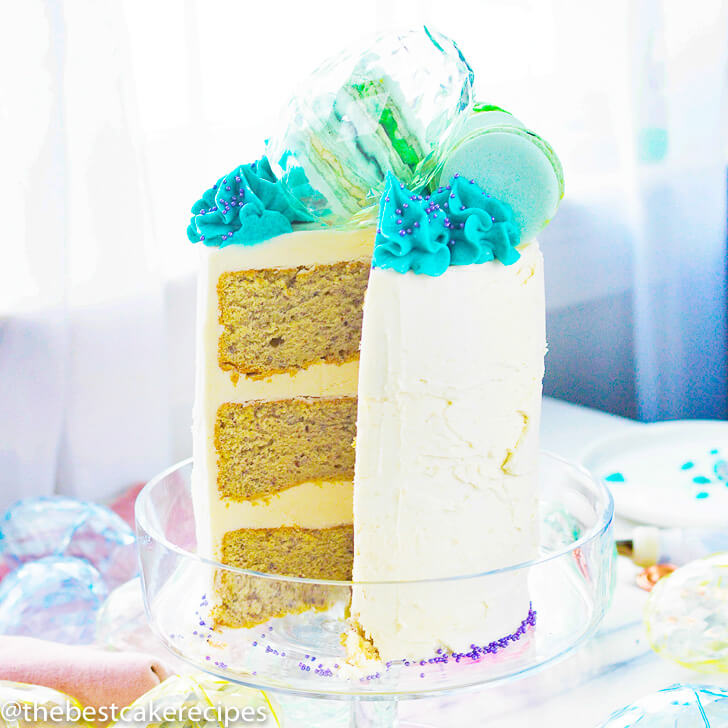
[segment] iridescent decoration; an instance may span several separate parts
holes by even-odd
[[[0,582],[0,634],[37,637],[68,644],[84,644],[94,641],[96,628],[96,615],[107,595],[107,588],[102,577],[96,569],[86,561],[77,558],[49,556],[23,565]]]
[[[17,720],[3,720],[3,712],[0,708],[0,728],[88,728],[89,724],[82,719],[83,706],[75,699],[62,693],[46,687],[31,685],[9,681],[0,681],[0,707],[7,705],[18,706],[20,714]],[[39,716],[64,716],[61,720],[34,720],[35,713]],[[29,716],[30,720],[25,720],[25,716]],[[74,720],[76,716],[80,716],[78,720]]]
[[[644,697],[633,704],[616,712],[598,728],[721,728],[728,725],[728,690],[703,685],[676,684]]]
[[[110,589],[133,578],[139,572],[133,531],[123,520],[109,509],[93,503],[62,497],[39,497],[19,501],[8,509],[0,521],[0,559],[11,569],[47,556],[83,558],[100,573]]]
[[[165,728],[197,728],[202,725],[208,728],[242,728],[249,725],[281,726],[277,705],[267,693],[199,673],[188,676],[177,676],[170,678],[134,702],[128,711],[129,721],[122,719],[115,723],[113,728],[140,728],[158,726],[159,722],[143,723],[133,719],[135,715],[150,714],[152,706],[173,712],[181,716],[188,715],[187,719],[164,721]],[[199,711],[205,711],[203,719],[192,719]]]
[[[646,606],[644,616],[648,640],[653,649],[663,657],[689,668],[706,671],[728,671],[728,553],[722,553],[709,558],[694,561],[675,571],[672,575],[657,582],[651,593]]]
[[[267,155],[275,173],[289,192],[315,217],[327,224],[344,224],[362,210],[373,208],[382,192],[386,173],[391,171],[409,188],[420,188],[427,184],[435,173],[437,151],[447,146],[446,141],[455,137],[471,110],[473,73],[454,41],[423,28],[413,31],[381,35],[364,51],[343,53],[326,62],[313,73],[290,103],[283,131],[272,136],[267,145]]]

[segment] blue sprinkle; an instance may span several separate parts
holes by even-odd
[[[686,470],[690,469],[694,467],[694,463],[691,461],[687,461],[681,465],[681,470]]]
[[[622,473],[618,472],[614,472],[606,476],[605,480],[609,482],[625,482],[625,479]]]
[[[693,478],[693,482],[697,484],[707,484],[711,482],[709,478],[701,475],[702,476],[696,476]]]
[[[712,449],[710,452],[711,455],[715,455],[719,453],[719,450],[717,449]]]
[[[709,497],[709,493],[705,492],[706,491],[702,491],[698,493],[695,495],[696,499],[704,499]]]

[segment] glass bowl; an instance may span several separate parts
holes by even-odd
[[[204,558],[197,553],[190,481],[191,461],[182,462],[149,481],[137,500],[136,518],[145,600],[152,628],[171,651],[189,663],[216,676],[249,686],[280,691],[299,696],[335,699],[382,700],[431,696],[459,689],[498,684],[540,668],[567,654],[593,632],[607,609],[614,582],[613,502],[607,489],[583,469],[548,453],[541,453],[539,477],[540,542],[538,559],[494,571],[454,577],[414,581],[370,583],[312,580],[266,574],[230,567]],[[464,654],[438,654],[419,661],[403,660],[357,667],[348,665],[341,635],[347,631],[345,616],[352,590],[360,589],[376,600],[425,598],[435,590],[461,598],[491,591],[513,577],[526,579],[534,615],[524,614],[522,626],[513,634]],[[282,596],[293,604],[309,603],[317,608],[272,618],[252,628],[211,628],[210,610],[214,602],[213,584],[222,580],[252,594]]]

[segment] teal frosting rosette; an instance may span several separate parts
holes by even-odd
[[[195,202],[191,209],[192,215],[187,231],[188,239],[194,243],[200,242],[208,246],[223,247],[233,244],[251,245],[292,231],[294,223],[310,222],[313,218],[288,195],[273,173],[265,156],[256,162],[241,165],[220,179]]]
[[[506,265],[514,264],[520,257],[517,247],[521,238],[511,206],[488,195],[472,180],[467,180],[456,173],[447,183],[428,195],[411,191],[390,173],[387,177],[385,191],[380,202],[379,220],[372,263],[374,267],[392,269],[400,273],[411,271],[432,276],[442,275],[450,266],[477,264],[497,260]]]

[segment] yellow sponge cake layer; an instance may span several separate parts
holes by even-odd
[[[285,527],[266,529],[243,529],[225,534],[222,547],[223,561],[227,564],[264,573],[329,580],[348,580],[351,576],[353,560],[353,525],[344,525],[332,528],[312,529]],[[273,617],[278,617],[311,609],[325,609],[335,602],[349,599],[349,587],[324,588],[313,584],[271,580],[260,577],[219,572],[216,578],[215,589],[219,599],[213,615],[216,624],[231,627],[251,627]]]
[[[296,527],[282,527],[271,529],[244,529],[227,533],[224,538],[222,551],[224,562],[230,565],[266,573],[317,579],[345,580],[350,578],[353,558],[353,525],[343,525],[325,529],[307,529]]]
[[[282,372],[293,372],[317,362],[343,363],[358,357],[363,301],[370,270],[369,262],[359,260],[292,268],[234,271],[222,273],[217,285],[221,324],[224,329],[219,341],[219,363],[221,369],[240,375],[263,377]]]
[[[218,410],[215,426],[215,445],[218,457],[218,490],[223,497],[243,501],[275,493],[306,482],[354,479],[354,445],[357,410],[356,397],[336,398],[303,398],[269,401],[254,401],[246,404],[225,402]]]

